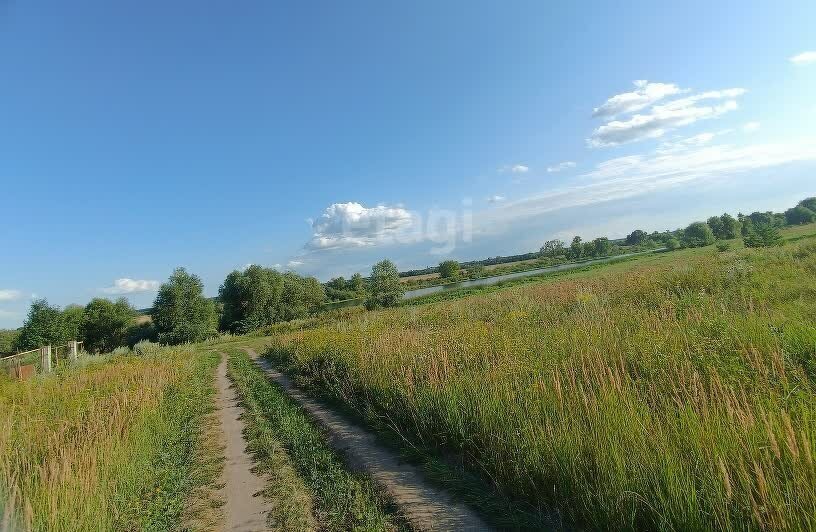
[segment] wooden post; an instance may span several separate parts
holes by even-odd
[[[49,345],[40,348],[41,364],[43,373],[51,373],[51,346]]]
[[[75,340],[69,340],[68,343],[68,358],[70,362],[76,362],[78,357],[78,350],[77,346],[78,342]]]

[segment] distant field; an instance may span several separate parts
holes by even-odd
[[[485,477],[503,495],[542,517],[556,511],[569,523],[600,529],[813,529],[816,525],[816,254],[815,225],[784,231],[789,243],[780,248],[748,250],[735,240],[730,251],[718,254],[713,247],[660,254],[439,303],[363,314],[334,324],[273,337],[269,356],[317,393],[346,404],[375,425],[387,425],[419,449],[462,460],[470,470]]]

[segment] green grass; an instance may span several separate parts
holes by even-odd
[[[56,373],[22,382],[3,380],[0,384],[0,502],[0,515],[7,513],[11,530],[172,530],[182,528],[187,518],[193,519],[191,497],[216,478],[221,468],[211,455],[202,454],[203,422],[212,407],[212,374],[217,358],[195,354],[190,348],[169,349],[154,357],[101,357],[88,364],[60,368]]]
[[[569,525],[588,528],[690,530],[765,528],[779,531],[816,528],[816,382],[816,248],[812,226],[786,231],[786,247],[745,251],[737,241],[730,252],[718,253],[712,247],[668,253],[482,293],[461,299],[369,313],[320,327],[281,334],[273,339],[269,354],[304,385],[355,410],[362,417],[390,427],[410,446],[464,463],[469,472],[488,478],[499,495],[542,515],[556,510]]]
[[[270,382],[259,368],[241,350],[229,349],[228,372],[241,396],[249,426],[248,436],[264,470],[270,470],[274,464],[284,464],[284,469],[293,468],[293,473],[286,470],[279,472],[287,484],[296,487],[292,492],[272,486],[270,495],[280,509],[280,516],[275,517],[298,525],[288,529],[307,529],[314,524],[296,506],[298,500],[311,500],[319,530],[398,530],[405,527],[370,481],[348,472],[341,460],[328,446],[322,434],[303,411],[278,387]]]

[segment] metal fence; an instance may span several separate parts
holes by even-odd
[[[50,373],[60,360],[66,360],[70,363],[77,361],[80,351],[80,347],[83,342],[73,340],[64,345],[56,346],[48,345],[32,350],[14,354],[0,359],[0,371],[4,371],[14,378],[23,379],[38,373]]]

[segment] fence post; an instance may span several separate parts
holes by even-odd
[[[40,347],[41,364],[43,373],[51,373],[51,345]]]
[[[77,340],[69,340],[68,343],[68,357],[70,362],[76,362],[78,357]]]

